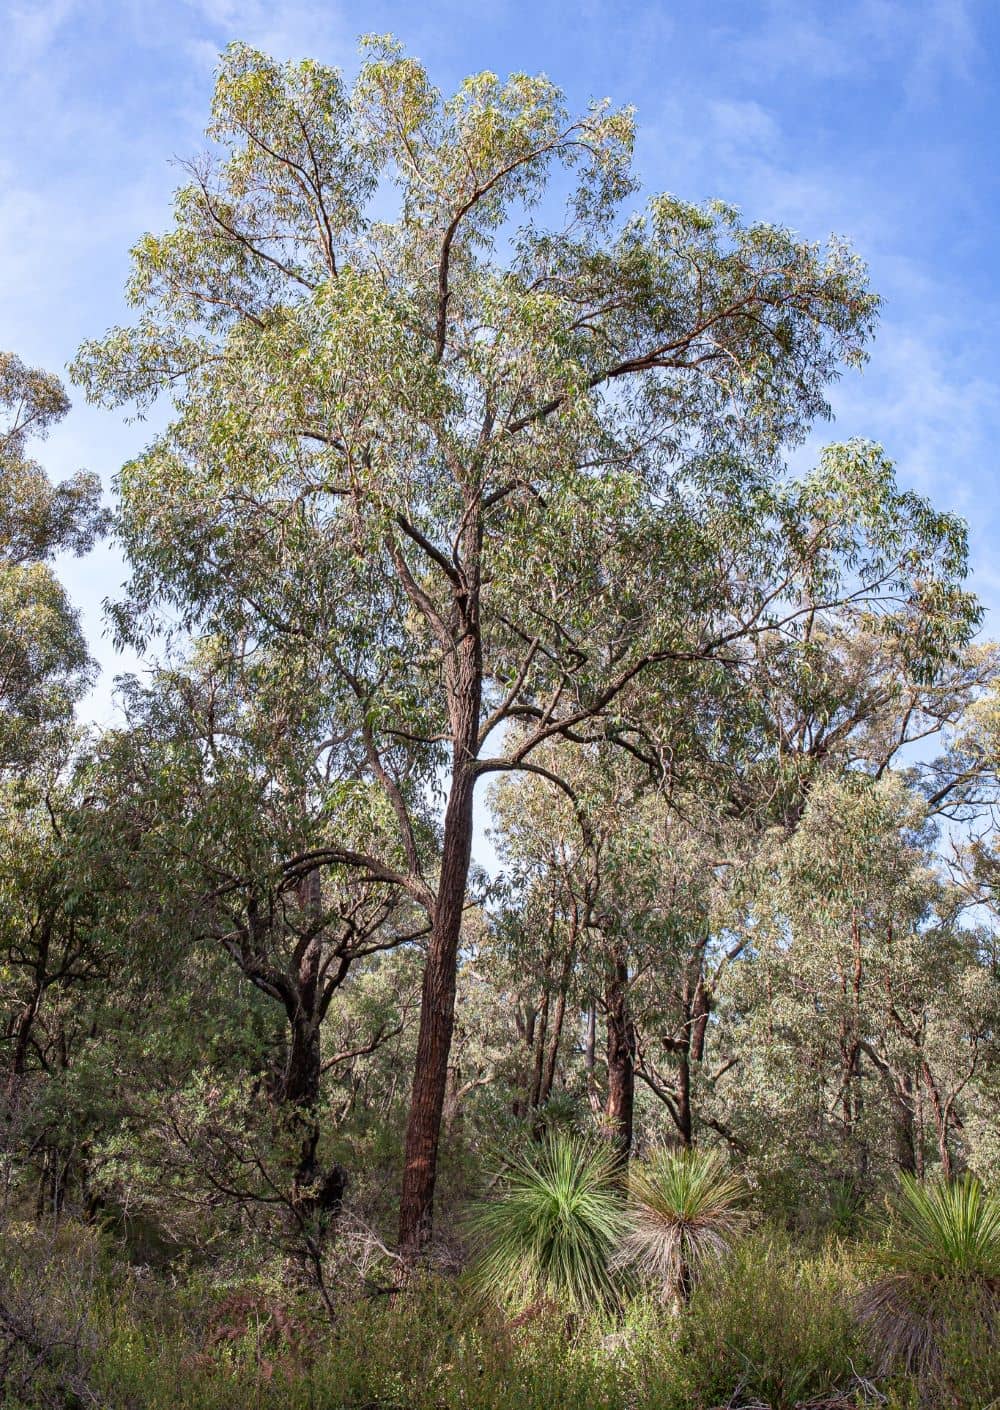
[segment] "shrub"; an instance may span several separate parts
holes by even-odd
[[[469,1229],[481,1247],[474,1278],[479,1287],[507,1301],[553,1300],[579,1313],[614,1301],[614,1285],[608,1265],[627,1224],[624,1203],[615,1187],[615,1154],[612,1148],[560,1133],[551,1133],[535,1151],[514,1157],[504,1177],[504,1188],[498,1197],[482,1204],[469,1215]]]
[[[745,1240],[723,1264],[708,1268],[684,1315],[662,1341],[660,1358],[648,1360],[641,1373],[643,1410],[705,1410],[714,1406],[761,1404],[781,1410],[852,1394],[866,1365],[853,1305],[858,1276],[846,1254],[835,1248],[805,1257],[778,1233],[762,1233]]]

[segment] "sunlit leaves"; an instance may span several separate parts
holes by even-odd
[[[60,381],[48,374],[27,367],[14,355],[0,354],[0,528],[0,770],[30,767],[50,727],[67,725],[74,705],[91,680],[91,665],[77,617],[49,563],[59,552],[85,553],[105,526],[98,477],[82,472],[55,486],[26,454],[29,437],[41,437],[65,414],[69,404]]]

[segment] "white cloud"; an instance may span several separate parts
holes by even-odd
[[[777,144],[780,137],[780,129],[772,114],[758,102],[754,100],[717,99],[708,101],[707,108],[712,130],[712,139],[732,152],[743,151],[749,149],[771,151]]]
[[[936,99],[941,79],[969,79],[979,49],[971,0],[843,0],[834,6],[823,0],[769,0],[757,10],[758,22],[751,20],[737,30],[720,30],[720,40],[730,48],[734,61],[749,78],[790,76],[824,82],[839,80],[856,81],[877,65],[889,61],[897,66],[902,87],[911,103]]]
[[[27,0],[27,3],[12,4],[6,11],[4,18],[4,52],[3,66],[10,72],[17,72],[37,61],[49,48],[79,6],[79,0]]]
[[[923,334],[911,323],[886,322],[881,330],[867,376],[844,384],[836,395],[839,429],[845,433],[873,434],[883,441],[909,481],[925,492],[946,493],[951,507],[965,514],[982,506],[982,476],[993,477],[981,458],[984,446],[995,444],[1000,431],[1000,386],[948,352],[943,328],[938,325]]]
[[[973,17],[967,0],[929,0],[923,22],[916,29],[916,47],[907,79],[907,92],[913,102],[936,97],[942,78],[970,81],[979,48]]]

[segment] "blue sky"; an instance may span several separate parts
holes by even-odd
[[[372,0],[364,5],[310,0],[0,0],[0,345],[52,370],[63,370],[81,340],[126,317],[121,297],[130,246],[143,231],[164,226],[179,173],[168,162],[200,148],[218,51],[231,39],[242,38],[280,57],[310,56],[354,70],[357,33],[394,31],[445,89],[479,69],[546,71],[578,103],[605,95],[638,109],[637,167],[647,191],[668,190],[691,200],[720,196],[757,218],[789,224],[809,239],[846,234],[867,260],[886,307],[870,365],[835,388],[836,426],[820,428],[822,438],[868,435],[883,442],[907,482],[971,521],[975,585],[992,610],[987,629],[997,631],[1000,567],[993,559],[1000,514],[996,467],[1000,430],[1000,290],[996,274],[1000,177],[993,136],[1000,97],[1000,4],[992,0],[670,0],[642,3],[548,0],[498,0],[477,4]],[[150,426],[84,406],[80,397],[40,456],[55,476],[85,465],[110,478],[150,435]],[[125,569],[109,545],[64,571],[105,674],[90,713],[108,718],[110,679],[121,664],[103,634],[100,600],[118,591]]]

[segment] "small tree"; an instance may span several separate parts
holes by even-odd
[[[616,1261],[623,1266],[633,1266],[659,1285],[663,1300],[678,1308],[689,1300],[695,1282],[706,1266],[722,1258],[746,1223],[742,1206],[745,1194],[742,1179],[727,1170],[721,1153],[690,1150],[656,1152],[643,1166],[632,1166],[629,1179],[630,1224]]]
[[[469,1227],[482,1247],[475,1274],[481,1287],[501,1297],[522,1303],[533,1298],[550,1298],[579,1312],[609,1305],[615,1298],[610,1269],[615,1249],[625,1229],[624,1206],[615,1184],[616,1162],[612,1147],[563,1134],[549,1134],[538,1149],[515,1157],[502,1173],[503,1189],[496,1198],[482,1203],[470,1214]]]
[[[943,1345],[955,1316],[981,1322],[995,1349],[1000,1326],[1000,1198],[986,1191],[973,1176],[966,1175],[954,1181],[942,1179],[923,1185],[911,1176],[903,1176],[887,1227],[886,1272],[861,1295],[860,1312],[877,1349],[883,1374],[899,1367],[916,1375],[928,1390],[942,1370]]]

